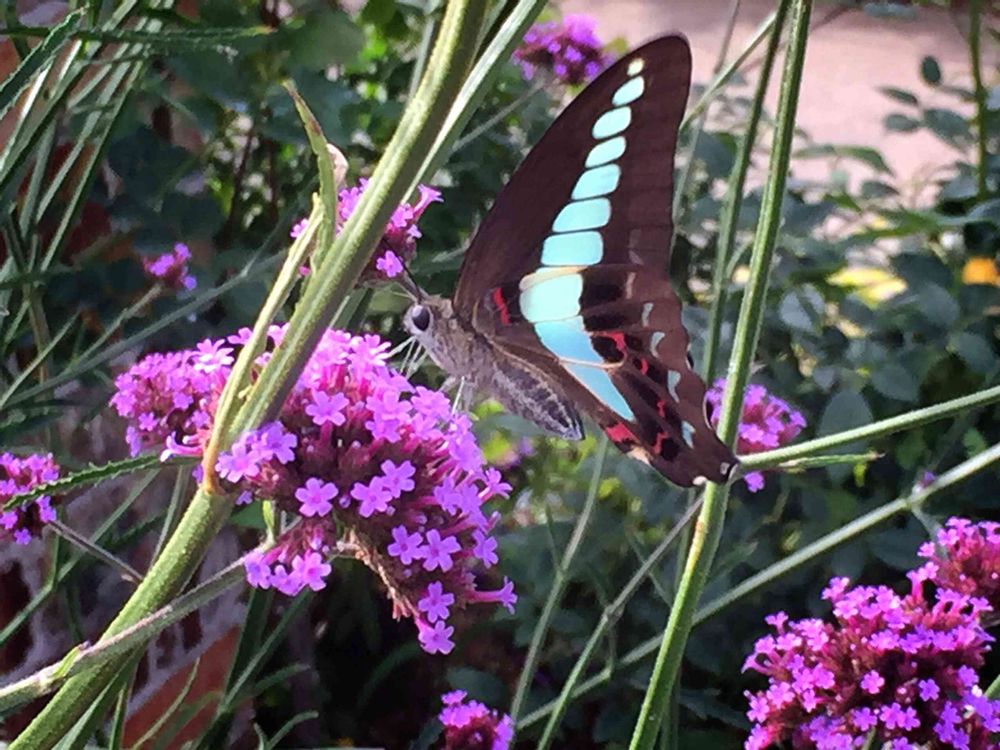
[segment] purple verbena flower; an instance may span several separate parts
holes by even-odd
[[[500,713],[475,700],[468,700],[465,691],[453,691],[442,696],[443,707],[438,717],[444,728],[444,744],[442,750],[508,750],[513,737],[513,723],[510,717]]]
[[[415,204],[402,203],[394,211],[379,242],[371,261],[362,273],[362,281],[385,281],[394,278],[403,272],[405,266],[414,256],[416,249],[416,240],[422,236],[417,222],[431,203],[443,201],[440,192],[428,186],[418,185],[419,198]],[[363,178],[358,181],[357,186],[340,191],[338,195],[337,218],[337,232],[341,231],[357,205],[368,184],[368,180]],[[293,226],[291,237],[296,238],[305,230],[307,219],[302,219]]]
[[[31,491],[38,486],[59,478],[59,468],[51,454],[34,454],[21,457],[5,452],[0,454],[0,540],[9,537],[18,545],[28,544],[32,539],[39,536],[43,525],[57,519],[50,495],[42,495],[6,510],[4,506],[14,496]]]
[[[604,53],[602,44],[594,32],[594,22],[590,17],[579,15],[570,15],[559,21],[536,24],[526,33],[520,46],[514,51],[513,58],[520,65],[525,80],[531,80],[539,69],[550,71],[559,82],[572,85],[579,84],[592,80],[607,66],[609,59]]]
[[[188,265],[191,255],[187,245],[178,242],[171,251],[150,259],[143,259],[143,267],[148,276],[164,286],[174,290],[193,290],[196,286],[196,280],[189,272]]]
[[[767,619],[776,632],[758,640],[744,667],[767,676],[768,688],[748,695],[748,715],[754,726],[744,747],[754,750],[785,744],[793,748],[848,749],[862,746],[873,731],[876,747],[916,747],[985,750],[996,747],[990,735],[1000,729],[1000,702],[983,698],[976,674],[993,639],[983,629],[982,617],[991,611],[985,599],[939,587],[932,598],[925,597],[923,587],[926,577],[912,576],[911,592],[902,596],[885,586],[849,588],[847,579],[833,579],[823,596],[833,604],[833,624],[814,619],[792,621],[782,612]]]
[[[750,384],[745,389],[742,415],[738,432],[737,453],[743,455],[773,450],[792,441],[807,424],[801,413],[793,409],[784,401],[770,394],[763,386]],[[710,421],[714,428],[718,426],[726,381],[720,378],[706,393],[706,401],[710,414]],[[752,471],[744,475],[743,479],[751,492],[757,492],[765,486],[763,471]]]
[[[245,558],[246,576],[251,585],[290,594],[321,588],[332,570],[326,559],[333,553],[355,557],[374,571],[394,605],[394,616],[413,618],[421,645],[430,653],[449,653],[454,646],[451,614],[477,604],[513,606],[517,597],[508,579],[499,590],[482,589],[476,573],[499,562],[491,532],[499,516],[483,511],[485,502],[510,490],[497,471],[487,468],[466,416],[453,413],[446,397],[413,384],[387,365],[388,344],[376,336],[329,330],[322,337],[276,419],[241,436],[217,458],[216,470],[222,485],[238,503],[265,498],[299,521],[282,534],[272,549]],[[151,447],[170,455],[200,456],[210,433],[214,412],[238,348],[248,340],[244,332],[223,340],[202,342],[196,350],[146,357],[117,378],[113,405],[128,423],[128,441],[134,452]],[[282,342],[285,328],[277,325],[268,332],[270,347]],[[270,355],[266,350],[255,361],[258,369]]]
[[[933,542],[928,542],[921,546],[918,553],[927,562],[911,574],[923,580],[928,580],[940,587],[972,596],[983,597],[993,609],[987,624],[994,624],[1000,615],[1000,524],[993,522],[974,523],[967,519],[952,517],[938,532]]]

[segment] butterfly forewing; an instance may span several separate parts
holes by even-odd
[[[690,51],[683,37],[671,36],[652,41],[616,62],[570,104],[524,161],[484,221],[467,252],[455,297],[455,309],[500,350],[537,366],[599,423],[619,448],[647,462],[677,484],[689,485],[701,478],[723,481],[736,463],[730,451],[718,439],[704,416],[705,387],[687,360],[688,337],[681,324],[680,304],[666,276],[672,230],[673,161],[679,125],[686,104],[690,75]]]

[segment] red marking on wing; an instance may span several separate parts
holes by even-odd
[[[492,298],[499,312],[502,325],[511,325],[510,313],[501,288],[498,287],[493,290]]]
[[[624,334],[620,332],[608,332],[603,334],[605,336],[613,341],[616,347],[623,356],[627,356],[628,352]]]
[[[638,442],[637,438],[625,424],[621,423],[617,423],[613,425],[605,428],[605,432],[612,441],[617,444],[625,441]]]
[[[656,407],[657,411],[661,418],[665,418],[666,414],[666,401],[660,398],[657,402]]]
[[[644,375],[648,374],[649,369],[649,365],[648,360],[642,357],[636,357],[636,365],[640,372]]]

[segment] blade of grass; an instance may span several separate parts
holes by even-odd
[[[42,42],[33,48],[8,77],[0,85],[0,120],[4,117],[19,95],[29,84],[33,76],[45,66],[51,63],[61,50],[76,29],[82,15],[82,11],[76,10],[69,13],[60,23],[48,30]],[[5,29],[4,34],[10,33]]]

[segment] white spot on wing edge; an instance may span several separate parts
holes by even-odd
[[[628,75],[632,76],[636,75],[641,72],[644,68],[644,60],[641,58],[635,58],[628,64],[627,71]]]

